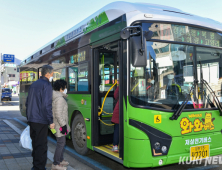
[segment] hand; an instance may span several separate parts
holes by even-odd
[[[150,78],[146,81],[149,83],[151,83],[151,79]]]
[[[62,127],[61,126],[60,130],[62,134],[66,135],[67,133],[67,126],[66,125]]]
[[[50,125],[50,129],[54,129],[55,128],[55,124],[53,123],[51,124]]]

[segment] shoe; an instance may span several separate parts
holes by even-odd
[[[52,164],[52,166],[51,170],[67,170],[67,167],[65,167],[61,165],[56,165]]]
[[[64,166],[68,166],[69,164],[69,162],[64,160],[61,162],[60,161],[60,165]]]
[[[113,145],[112,151],[114,152],[118,152],[118,146],[116,144],[114,147]]]

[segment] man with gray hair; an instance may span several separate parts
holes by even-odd
[[[52,86],[50,82],[52,81],[53,77],[53,67],[52,67],[48,65],[44,65],[42,68],[42,77],[36,81],[30,86],[26,103],[26,112],[28,123],[30,126],[30,134],[32,141],[32,146],[33,150],[32,152],[33,162],[33,166],[32,170],[45,170],[45,167],[47,159],[47,144],[48,126],[49,124],[51,129],[54,129],[53,117],[52,112]]]

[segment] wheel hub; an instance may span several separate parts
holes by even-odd
[[[74,137],[76,142],[79,147],[83,147],[85,145],[86,141],[86,133],[85,128],[82,122],[78,122],[76,126],[75,125],[74,133]]]

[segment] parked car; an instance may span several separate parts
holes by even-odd
[[[11,101],[12,96],[12,92],[11,92],[10,88],[3,88],[2,91],[2,95],[1,100],[5,99]]]

